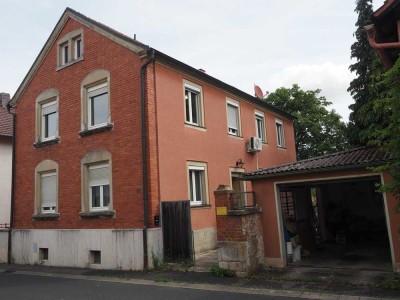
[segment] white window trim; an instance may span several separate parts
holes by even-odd
[[[49,210],[44,210],[43,201],[42,197],[40,200],[41,202],[40,204],[41,208],[41,212],[42,214],[55,213],[56,211],[57,204],[58,200],[58,195],[57,198],[55,200],[55,206],[52,207],[51,206]],[[56,194],[58,194],[57,179],[57,173],[54,169],[54,171],[47,173],[41,173],[40,176],[41,186],[43,177],[47,177],[54,176],[56,177]],[[42,194],[42,191],[41,192]]]
[[[104,164],[89,165],[88,168],[88,175],[90,170],[107,167],[108,169],[108,180],[103,183],[105,184],[100,185],[100,202],[100,207],[93,207],[92,204],[92,185],[90,185],[90,177],[88,177],[89,201],[89,207],[90,211],[100,211],[109,210],[109,204],[108,206],[104,206],[104,202],[103,187],[105,185],[109,185],[110,197],[110,202],[111,204],[111,193],[110,174],[109,176],[110,170],[110,164],[108,163],[102,163]],[[99,186],[99,185],[95,185],[98,186]]]
[[[265,117],[264,113],[259,111],[255,111],[255,120],[256,132],[256,136],[259,137],[261,136],[262,142],[267,143],[266,132]],[[264,132],[261,134],[259,134],[258,129],[257,117],[261,118],[262,120],[263,128]]]
[[[229,135],[234,136],[241,137],[241,125],[240,110],[240,106],[238,102],[228,99],[226,101],[226,110],[227,130],[229,131],[227,131]],[[238,128],[233,128],[232,126],[232,129],[237,130],[237,133],[231,132],[230,132],[229,119],[229,114],[228,107],[229,105],[233,106],[237,108],[237,124]]]
[[[196,127],[204,127],[204,111],[203,98],[203,94],[202,87],[190,82],[184,81],[183,97],[184,101],[184,119],[186,124]],[[198,123],[195,123],[186,119],[186,91],[187,89],[198,93]],[[189,108],[190,114],[190,118],[192,118],[192,108],[191,103]]]
[[[54,100],[40,104],[41,124],[40,123],[41,131],[41,141],[45,141],[54,140],[58,135],[58,102],[56,98],[55,100]],[[56,114],[57,118],[56,123],[56,131],[54,136],[45,137],[45,118],[43,114],[43,110],[46,106],[47,107],[52,105],[56,105]]]
[[[51,160],[44,160],[37,165],[35,169],[35,206],[34,215],[49,214],[58,214],[58,209],[59,193],[58,195],[59,187],[59,177],[58,164]],[[41,183],[42,175],[49,176],[53,173],[56,177],[56,190],[57,196],[56,198],[55,209],[51,211],[42,211],[42,200],[41,190],[42,188]]]
[[[187,162],[187,175],[188,197],[189,201],[190,199],[190,204],[192,207],[208,205],[209,204],[208,185],[208,178],[207,165],[206,163],[198,162]],[[191,191],[190,193],[191,188],[190,183],[190,176],[191,170],[198,171],[203,171],[203,183],[203,187],[204,199],[201,201],[195,201],[197,200],[192,201],[191,196]]]
[[[94,125],[91,125],[92,121],[92,102],[89,96],[89,93],[102,88],[107,87],[108,105],[108,109],[109,111],[110,107],[109,102],[110,101],[109,94],[108,82],[103,82],[103,83],[93,86],[89,87],[86,91],[87,95],[88,114],[87,118],[88,122],[88,128],[89,130],[94,129],[101,127],[103,127],[109,124],[109,118],[110,112],[108,111],[108,114],[107,121],[105,122]]]
[[[285,138],[284,129],[284,125],[283,121],[276,119],[275,122],[276,131],[277,141],[277,146],[280,148],[284,148],[285,146]],[[280,143],[279,139],[278,126],[276,125],[280,125],[282,129],[281,135],[282,143]]]

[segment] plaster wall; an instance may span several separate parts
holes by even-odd
[[[12,230],[12,255],[13,263],[22,264],[41,264],[51,266],[67,266],[71,267],[109,269],[132,270],[143,270],[143,229],[119,230],[108,229],[100,230],[86,230],[82,229],[78,230],[32,229],[34,230]],[[151,229],[148,236],[149,258],[153,255],[159,256],[162,252],[162,233],[161,229]],[[91,264],[90,259],[90,251],[101,251],[101,264]],[[41,260],[39,254],[41,248],[48,248],[48,260]]]
[[[0,224],[10,223],[10,217],[11,195],[11,191],[12,169],[12,139],[7,137],[0,137]]]
[[[208,197],[209,206],[203,207],[192,207],[191,212],[192,227],[195,232],[204,229],[215,228],[216,224],[214,191],[220,184],[231,185],[230,168],[235,168],[237,159],[241,159],[246,163],[241,171],[267,167],[295,161],[296,157],[294,141],[293,123],[289,120],[275,114],[217,88],[164,65],[156,64],[155,68],[157,104],[158,143],[159,155],[160,201],[173,201],[189,199],[189,194],[187,161],[207,163]],[[184,88],[185,83],[194,84],[202,88],[204,127],[191,126],[185,123]],[[251,136],[256,136],[255,117],[256,110],[264,113],[267,139],[267,143],[262,144],[262,151],[256,154],[247,153],[246,144]],[[234,100],[239,104],[241,131],[240,137],[229,135],[227,125],[227,99]],[[284,126],[286,148],[277,148],[275,119],[283,120]],[[210,236],[211,240],[205,242],[210,245],[215,245],[215,236]],[[195,246],[203,242],[196,241],[200,234],[195,234]],[[248,181],[246,191],[251,191],[251,185]]]
[[[8,253],[8,238],[9,230],[7,229],[0,229],[0,263],[7,263]]]

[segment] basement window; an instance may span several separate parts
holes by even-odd
[[[46,260],[48,260],[48,248],[39,248],[39,258],[41,261]]]
[[[93,250],[91,250],[90,253],[90,264],[94,264],[99,265],[101,264],[101,251]]]

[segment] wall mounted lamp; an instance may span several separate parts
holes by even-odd
[[[245,164],[241,158],[237,160],[236,163],[236,167],[241,168],[243,168],[244,163]]]

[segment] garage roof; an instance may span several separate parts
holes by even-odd
[[[244,178],[249,180],[270,177],[275,177],[293,174],[322,172],[327,171],[347,169],[351,169],[381,165],[390,160],[391,156],[388,152],[372,147],[363,147],[321,156],[305,160],[298,161],[294,163],[282,165],[270,168],[261,169],[251,172],[245,174]]]

